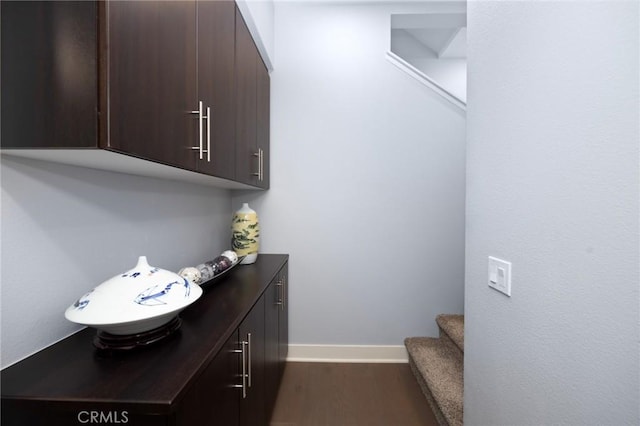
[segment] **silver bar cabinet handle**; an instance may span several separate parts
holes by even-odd
[[[207,155],[207,162],[211,162],[211,130],[210,132],[211,124],[211,108],[207,106],[207,116],[206,114],[207,122],[207,151],[206,149]]]
[[[246,398],[247,394],[247,388],[246,381],[247,377],[246,364],[246,353],[245,348],[247,344],[246,340],[241,342],[242,346],[242,389],[243,399]]]
[[[253,176],[257,176],[258,180],[259,181],[263,181],[264,175],[264,152],[260,147],[257,152],[253,154],[253,156],[258,158],[258,169],[257,173],[252,173]]]
[[[275,304],[277,305],[281,305],[283,304],[282,297],[282,287],[283,285],[281,280],[277,280],[279,281],[274,285],[279,288],[278,289],[277,300]]]
[[[199,118],[199,146],[190,148],[193,150],[199,150],[199,157],[202,161],[203,157],[203,135],[202,131],[203,117],[203,102],[199,100],[199,110],[195,111],[190,111],[191,114],[198,114]]]
[[[243,400],[247,395],[247,386],[246,381],[247,377],[246,366],[246,360],[247,362],[245,347],[248,343],[244,341],[240,341],[241,349],[230,351],[233,353],[242,353],[242,375],[241,373],[242,381],[242,385],[232,385],[231,388],[242,388],[242,394]]]
[[[245,343],[243,340],[241,343],[240,341],[241,347],[241,349],[233,350],[229,352],[232,353],[241,353],[242,355],[242,384],[236,384],[229,386],[232,388],[242,388],[242,392],[243,398],[246,398],[246,383],[245,366],[246,360],[245,349]]]
[[[252,381],[252,371],[251,350],[251,333],[247,333],[248,338],[247,336],[248,343],[247,341],[248,347],[248,387],[251,387]]]
[[[253,176],[256,176],[260,181],[260,173],[261,169],[260,160],[260,149],[257,151],[259,152],[253,153],[254,158],[255,157],[257,157],[258,161],[258,170],[256,173],[252,173]]]
[[[282,299],[281,310],[284,311],[286,303],[286,291],[287,279],[285,275],[282,280],[283,284]]]

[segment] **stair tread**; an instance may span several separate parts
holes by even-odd
[[[441,330],[455,343],[462,352],[464,352],[464,315],[459,315],[441,314],[436,317],[436,321]]]
[[[411,360],[414,364],[447,422],[451,426],[461,426],[463,421],[463,360],[455,354],[454,350],[437,338],[421,337],[405,338],[405,345]]]

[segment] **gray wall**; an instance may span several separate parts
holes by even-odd
[[[639,2],[479,2],[468,4],[468,110],[465,329],[465,425],[639,425],[639,193],[639,124]],[[487,287],[487,257],[493,255],[513,262],[512,298],[507,297]]]
[[[217,253],[227,246],[230,215],[246,200],[259,212],[262,225],[262,252],[290,253],[291,343],[401,345],[404,336],[437,334],[434,318],[440,312],[462,312],[464,277],[464,195],[465,119],[459,110],[384,60],[389,47],[389,13],[408,13],[418,5],[318,5],[277,2],[274,34],[277,69],[272,73],[272,160],[271,191],[233,195],[222,190],[7,157],[2,160],[2,361],[3,367],[77,330],[62,315],[67,306],[86,290],[133,265],[138,255],[145,254],[153,265],[173,270],[202,261],[205,253]],[[32,279],[34,267],[45,279]]]
[[[139,255],[146,255],[151,265],[175,271],[184,266],[193,265],[214,257],[229,246],[231,210],[229,191],[207,187],[3,156],[1,164],[1,332],[2,368],[76,331],[79,327],[67,321],[63,315],[66,308],[85,292],[109,278],[134,266]]]
[[[274,43],[274,4],[273,0],[237,0],[236,3],[252,35],[263,60],[269,70],[273,70],[273,60],[275,48]]]
[[[390,11],[402,11],[404,7],[275,2],[275,69],[272,73],[271,190],[264,194],[250,193],[234,197],[234,209],[247,200],[261,218],[262,251],[290,253],[290,340],[291,344],[402,345],[404,337],[412,335],[436,335],[435,315],[442,312],[463,312],[464,229],[464,191],[465,121],[456,108],[384,60],[389,47]]]

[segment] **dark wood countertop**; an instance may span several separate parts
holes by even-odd
[[[58,402],[63,403],[78,402],[108,406],[117,403],[119,407],[133,406],[139,412],[162,414],[170,413],[185,392],[188,384],[201,373],[236,329],[280,269],[288,261],[288,255],[260,254],[254,265],[239,265],[218,281],[204,288],[204,295],[181,313],[182,325],[179,331],[167,339],[149,347],[130,352],[105,355],[95,349],[91,341],[96,333],[95,329],[87,328],[5,369],[0,372],[2,399]]]

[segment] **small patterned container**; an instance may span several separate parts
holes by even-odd
[[[240,264],[251,264],[255,262],[258,256],[259,244],[259,223],[257,213],[249,207],[248,203],[243,203],[242,208],[235,212],[232,222],[232,247],[239,257],[246,256]]]

